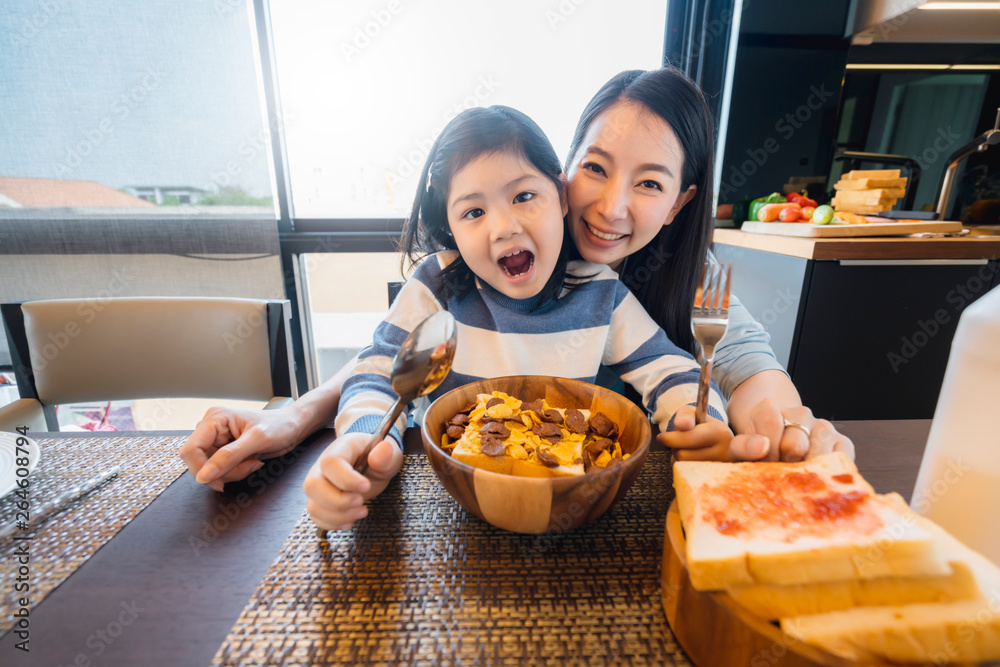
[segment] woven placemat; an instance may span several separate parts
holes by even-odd
[[[27,543],[29,596],[32,609],[83,564],[187,468],[176,454],[185,437],[119,437],[35,439],[41,450],[40,462],[30,476],[29,508],[38,508],[49,499],[117,464],[121,467],[121,475],[35,527],[29,533],[15,532],[15,536],[30,536],[31,540],[19,541],[8,538],[0,542],[0,580],[5,582],[0,600],[0,634],[13,627],[13,612],[19,608],[18,599],[26,594],[17,591],[13,583],[21,566],[18,556]],[[15,520],[17,496],[13,493],[0,500],[0,526]]]
[[[581,664],[690,665],[666,623],[660,595],[660,570],[666,513],[672,494],[668,453],[659,451],[651,453],[637,482],[622,501],[595,523],[562,535],[524,536],[497,529],[466,513],[439,484],[424,455],[407,455],[401,474],[371,506],[370,516],[351,531],[331,533],[327,542],[318,541],[311,520],[304,514],[213,661],[214,665],[419,664]]]

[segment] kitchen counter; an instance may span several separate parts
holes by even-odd
[[[876,259],[1000,259],[1000,235],[988,235],[990,228],[973,229],[973,234],[985,234],[980,236],[933,238],[893,237],[837,238],[805,238],[743,232],[738,229],[716,228],[714,234],[715,243],[813,260]]]
[[[714,235],[716,257],[733,265],[733,292],[770,334],[772,349],[795,383],[805,405],[826,419],[925,419],[932,418],[958,320],[967,306],[1000,283],[1000,235],[984,235],[992,229],[975,230],[983,236],[931,238],[904,237],[808,238],[760,234],[717,228]]]

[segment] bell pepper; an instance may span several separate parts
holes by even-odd
[[[817,202],[800,193],[793,192],[788,194],[787,197],[787,201],[798,203],[803,209],[808,207],[815,208],[819,205]]]
[[[748,219],[753,220],[759,220],[758,213],[763,206],[773,203],[783,203],[787,201],[785,197],[776,192],[767,196],[753,200],[750,205],[749,215]]]

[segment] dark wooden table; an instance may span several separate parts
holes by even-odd
[[[15,650],[16,637],[10,632],[0,640],[0,665],[209,665],[306,506],[301,485],[307,471],[333,434],[323,431],[283,459],[277,459],[243,483],[227,485],[222,495],[198,484],[187,473],[176,481],[31,612],[31,654]],[[839,422],[835,426],[855,441],[859,470],[879,492],[897,491],[908,499],[912,491],[930,425],[930,420]],[[138,618],[108,643],[97,637],[133,600]],[[407,431],[407,453],[422,454],[418,432]],[[230,520],[223,531],[204,533],[204,527],[222,514]]]

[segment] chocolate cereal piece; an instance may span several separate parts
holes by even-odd
[[[562,415],[556,409],[548,409],[539,414],[541,421],[556,424],[561,424],[563,420]]]
[[[510,436],[510,430],[506,427],[502,421],[491,421],[485,425],[479,430],[480,434],[496,434],[500,439],[505,439]]]
[[[558,460],[555,457],[545,450],[539,449],[538,454],[539,461],[544,465],[548,467],[557,467],[560,465]]]
[[[534,401],[528,402],[523,402],[521,406],[521,411],[532,411],[536,413],[541,413],[543,408],[543,404],[542,399],[535,399]]]
[[[597,456],[602,452],[612,447],[614,442],[607,438],[601,438],[591,442],[585,447],[585,451],[590,454]]]
[[[456,425],[449,425],[446,432],[449,438],[456,440],[460,440],[463,435],[465,430],[462,426]]]
[[[588,424],[586,419],[578,409],[566,409],[565,416],[565,421],[567,429],[574,433],[586,433],[588,429]]]
[[[457,412],[467,414],[472,412],[477,406],[477,403],[470,403]]]
[[[533,430],[535,434],[542,438],[549,440],[554,443],[559,441],[562,437],[562,432],[559,426],[553,423],[543,422],[542,424],[536,425]]]
[[[494,434],[488,433],[481,436],[481,449],[482,453],[488,456],[499,456],[504,454],[505,449],[502,439]]]
[[[598,435],[605,438],[610,437],[612,433],[617,431],[617,428],[613,421],[601,412],[596,412],[590,417],[589,424],[591,430]]]
[[[497,397],[493,397],[488,400],[486,404],[487,409],[495,405],[501,404],[505,403],[504,399]]]
[[[464,413],[458,413],[448,422],[453,425],[463,426],[469,423],[469,419],[468,414]]]

